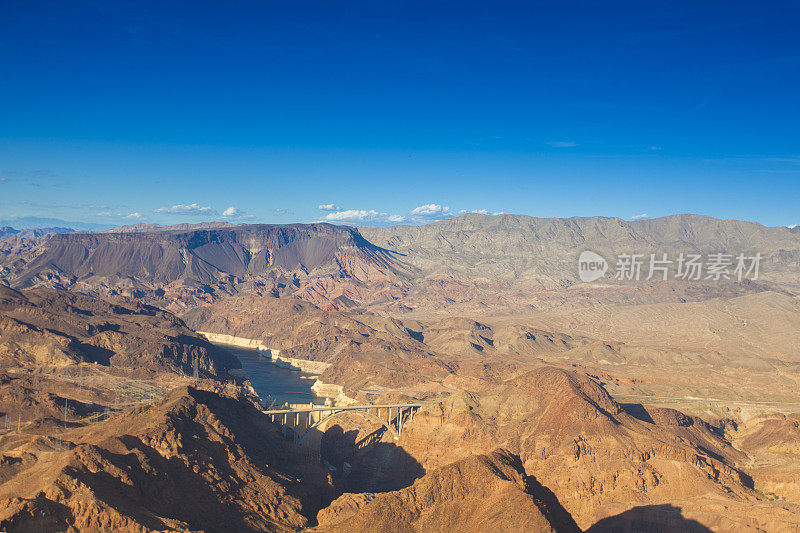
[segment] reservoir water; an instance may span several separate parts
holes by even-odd
[[[279,366],[273,363],[262,355],[256,350],[218,344],[219,347],[225,349],[236,356],[242,364],[242,369],[233,371],[236,375],[240,375],[249,379],[254,389],[268,407],[274,399],[276,408],[286,402],[300,404],[324,404],[324,398],[317,397],[311,389],[316,379],[313,375]]]

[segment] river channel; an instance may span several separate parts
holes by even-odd
[[[250,381],[254,389],[268,406],[274,401],[276,407],[285,403],[298,404],[323,404],[325,399],[315,395],[311,388],[315,382],[316,376],[296,370],[289,369],[275,364],[265,357],[257,350],[220,344],[216,345],[235,355],[242,364],[242,368],[231,373],[245,377]]]

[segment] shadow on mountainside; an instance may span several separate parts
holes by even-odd
[[[647,411],[642,404],[638,403],[619,403],[620,407],[627,413],[637,419],[646,423],[655,424],[655,423],[651,416]]]
[[[553,525],[558,525],[557,531],[580,531],[580,529],[571,515],[562,505],[553,491],[539,482],[534,476],[525,476],[526,491],[533,496],[539,507]],[[517,468],[524,473],[524,467],[518,456],[514,456]]]
[[[176,387],[157,402],[118,413],[103,421],[81,428],[64,430],[59,419],[60,433],[51,437],[34,435],[21,458],[2,461],[0,470],[0,531],[198,531],[297,531],[314,521],[318,512],[341,494],[341,486],[323,466],[317,453],[290,442],[250,401],[187,387]]]
[[[360,438],[358,430],[345,430],[338,424],[330,427],[323,436],[320,448],[322,457],[344,474],[343,465],[345,461],[350,464],[349,472],[342,476],[347,492],[387,492],[399,490],[409,486],[426,473],[422,465],[402,448],[391,442],[374,441],[366,445],[362,444],[369,439],[370,435]]]
[[[650,505],[635,507],[620,514],[602,519],[588,529],[586,533],[679,533],[708,533],[712,531],[695,520],[683,518],[682,508],[667,504],[661,505]]]

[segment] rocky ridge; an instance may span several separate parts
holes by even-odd
[[[52,530],[181,531],[296,531],[312,522],[317,511],[338,495],[337,485],[312,451],[293,445],[245,400],[190,388],[176,389],[159,402],[98,423],[65,431],[58,439],[12,435],[1,437],[0,478],[0,529],[12,531]]]
[[[579,532],[579,528],[548,489],[526,475],[519,458],[505,450],[499,450],[486,454],[474,455],[430,472],[408,487],[394,492],[380,493],[345,494],[318,513],[319,531],[361,532],[374,531],[388,532],[401,531],[452,531],[455,524],[464,532],[496,530],[503,531]]]
[[[186,327],[184,323],[168,312],[124,298],[108,301],[75,293],[43,288],[19,292],[0,284],[0,360],[6,368],[19,367],[31,369],[68,366],[80,363],[93,363],[101,366],[124,370],[131,375],[146,375],[159,372],[192,373],[196,367],[203,376],[218,378],[227,376],[227,370],[238,367],[238,361],[226,352],[218,350],[203,337]]]
[[[82,291],[99,296],[124,294],[176,309],[242,292],[260,294],[298,294],[308,300],[329,302],[333,305],[345,305],[365,282],[377,284],[402,277],[409,268],[392,252],[371,245],[353,228],[319,224],[307,225],[295,224],[286,226],[254,225],[205,229],[134,231],[114,233],[78,233],[52,236],[34,259],[15,266],[5,277],[10,285],[22,288],[43,285]]]
[[[55,235],[31,252],[7,256],[0,277],[13,287],[50,286],[75,289],[101,296],[119,293],[134,296],[178,312],[236,294],[291,295],[324,307],[339,309],[368,307],[397,313],[416,310],[470,313],[492,310],[527,311],[574,305],[665,302],[739,296],[767,289],[792,291],[799,288],[800,234],[788,228],[769,228],[753,223],[686,214],[634,222],[604,217],[542,219],[518,215],[467,215],[426,225],[358,229],[325,224],[251,225],[202,224],[170,227],[140,226],[117,228],[110,232]],[[728,280],[718,282],[674,280],[636,284],[620,283],[610,276],[602,283],[582,285],[577,278],[577,263],[580,252],[594,250],[613,265],[619,253],[668,254],[674,261],[680,253],[760,253],[763,257],[758,280],[739,283]]]

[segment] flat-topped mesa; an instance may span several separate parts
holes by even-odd
[[[52,236],[45,244],[31,244],[0,259],[0,281],[16,288],[43,286],[73,289],[99,296],[118,294],[132,296],[179,313],[237,294],[297,297],[325,308],[344,309],[358,307],[397,312],[443,310],[467,314],[492,308],[506,312],[559,305],[566,290],[579,287],[612,302],[643,303],[731,297],[770,288],[798,286],[797,259],[800,249],[800,234],[788,228],[769,228],[756,223],[683,215],[633,222],[611,217],[536,218],[519,215],[467,215],[426,225],[358,229],[327,224],[251,225],[203,227],[133,227],[105,233],[78,233]],[[685,280],[674,277],[632,284],[608,274],[595,284],[582,284],[577,267],[581,252],[592,251],[613,265],[619,254],[667,254],[673,263],[683,253],[714,254],[759,254],[762,258],[758,279]],[[582,299],[583,294],[571,293],[567,297]]]
[[[133,293],[138,296],[150,295],[151,300],[162,299],[164,304],[193,295],[213,300],[216,294],[226,295],[240,292],[267,293],[293,293],[322,278],[345,280],[354,285],[372,280],[393,279],[409,270],[394,253],[368,243],[355,228],[325,224],[292,224],[288,225],[243,225],[234,227],[109,233],[81,233],[54,235],[44,246],[45,250],[34,259],[11,273],[7,279],[14,288],[47,285],[69,288],[77,287],[94,294]],[[313,293],[325,299],[323,284],[316,284]]]

